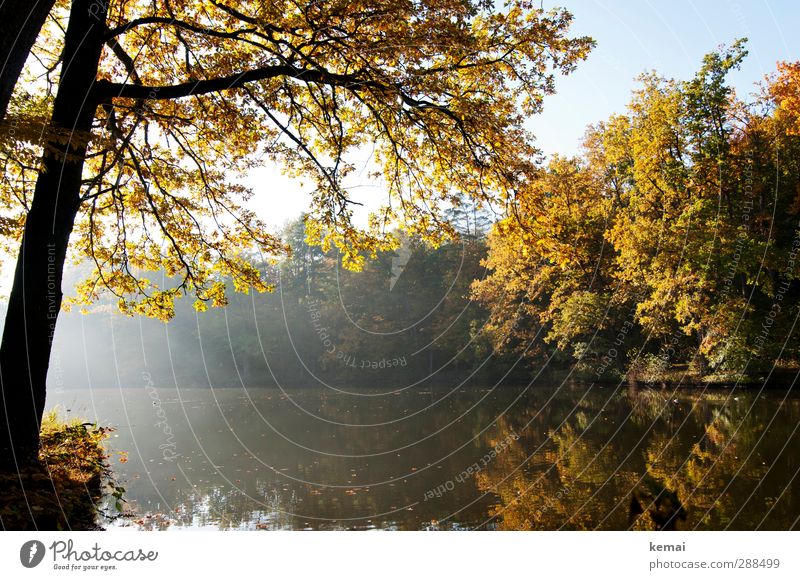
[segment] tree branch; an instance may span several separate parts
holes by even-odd
[[[123,34],[136,27],[149,24],[163,24],[186,30],[203,35],[221,38],[236,38],[242,34],[255,32],[256,28],[244,28],[232,31],[228,31],[224,32],[195,25],[188,22],[177,20],[171,17],[162,17],[150,16],[133,20],[125,24],[108,31],[105,36],[105,40],[109,40],[115,37]]]
[[[352,90],[371,88],[383,91],[397,90],[372,80],[363,79],[353,74],[339,74],[321,70],[296,68],[290,65],[273,65],[250,70],[218,78],[183,83],[175,85],[156,86],[134,85],[100,80],[94,85],[101,102],[118,97],[136,99],[165,100],[222,91],[241,87],[248,83],[279,77],[289,77],[304,81],[343,87]]]

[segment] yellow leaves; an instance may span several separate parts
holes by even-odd
[[[228,305],[228,300],[225,291],[225,286],[224,282],[217,282],[212,285],[210,290],[206,293],[206,297],[210,300],[213,307],[222,307]]]
[[[135,57],[137,81],[146,86],[178,86],[188,81],[228,77],[287,59],[286,55],[306,55],[320,80],[275,77],[234,89],[175,98],[119,98],[97,111],[92,136],[60,131],[46,137],[60,147],[78,138],[90,144],[85,166],[85,203],[76,229],[75,254],[99,268],[78,289],[75,303],[88,304],[109,293],[119,297],[120,311],[168,319],[174,314],[174,299],[192,295],[197,309],[226,305],[226,282],[236,292],[271,290],[252,263],[285,255],[286,248],[246,206],[252,195],[276,195],[268,191],[250,191],[237,181],[268,161],[317,186],[306,234],[309,243],[339,250],[344,268],[359,270],[367,257],[396,248],[398,241],[388,231],[399,226],[436,246],[455,236],[455,230],[441,216],[457,194],[502,206],[534,172],[535,149],[518,106],[524,86],[526,97],[537,103],[552,88],[540,71],[569,69],[589,49],[586,40],[567,37],[570,16],[565,12],[544,13],[525,2],[512,2],[509,7],[472,12],[471,2],[357,3],[345,10],[337,3],[314,3],[305,9],[283,3],[239,2],[236,9],[248,17],[239,18],[212,0],[186,0],[172,4],[168,15],[162,3],[124,2],[111,6],[109,29],[137,21],[118,35],[120,47]],[[25,190],[40,157],[34,120],[48,118],[51,103],[44,90],[20,112],[15,138],[16,168],[6,172],[10,186],[2,185],[0,203],[13,208],[0,223],[0,233],[18,236],[24,222]],[[381,195],[389,198],[392,207],[362,226],[355,220],[346,178],[356,165],[346,155],[364,144],[375,145],[375,169],[382,173]],[[98,77],[111,82],[129,82],[130,69],[114,50],[104,50]],[[214,33],[189,32],[159,20],[164,15]],[[236,38],[230,32],[256,27],[258,43],[249,31]],[[329,73],[354,77],[347,82],[326,77]],[[397,103],[397,90],[408,97]]]
[[[175,313],[174,308],[174,304],[175,298],[179,296],[180,292],[176,289],[170,289],[166,290],[156,290],[145,296],[139,300],[129,300],[121,297],[118,302],[118,309],[124,314],[129,316],[140,315],[158,319],[166,322],[173,318]]]
[[[399,240],[389,232],[381,231],[386,223],[376,215],[370,217],[370,228],[365,232],[346,223],[341,223],[329,215],[321,219],[317,219],[306,216],[305,223],[305,240],[307,244],[320,246],[324,253],[334,248],[338,250],[343,267],[348,270],[355,271],[361,271],[365,264],[365,257],[375,258],[379,252],[387,252],[399,248]],[[390,212],[384,214],[383,218],[390,216]]]
[[[345,246],[341,254],[342,265],[345,269],[357,272],[362,271],[365,263],[364,256],[359,252],[348,246]]]
[[[592,168],[586,167],[581,160],[556,157],[517,196],[515,209],[511,216],[497,223],[489,238],[489,252],[486,264],[492,271],[486,278],[473,284],[473,296],[492,311],[490,322],[495,331],[526,345],[540,331],[540,324],[550,325],[553,331],[543,336],[565,348],[571,344],[571,340],[603,324],[604,300],[595,294],[579,294],[579,290],[591,287],[596,272],[605,278],[612,264],[608,252],[604,252],[603,228],[597,226],[606,223],[608,217],[606,205],[596,203],[599,195]]]
[[[323,223],[319,220],[306,218],[305,222],[305,240],[307,244],[314,246],[322,246],[323,251],[328,252],[330,243],[324,233]]]

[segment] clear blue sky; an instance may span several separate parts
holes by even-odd
[[[529,124],[536,135],[539,147],[547,153],[575,154],[587,124],[602,120],[616,112],[622,112],[636,83],[634,79],[642,72],[654,69],[664,76],[680,79],[690,78],[700,65],[703,55],[740,37],[748,37],[749,55],[741,70],[733,74],[731,79],[741,97],[753,91],[753,84],[774,70],[777,60],[800,60],[800,0],[679,0],[665,1],[643,0],[545,0],[544,7],[564,6],[574,14],[573,33],[593,37],[598,45],[586,61],[571,75],[557,80],[557,94],[546,99],[544,113]]]

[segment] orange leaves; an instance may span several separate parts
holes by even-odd
[[[777,115],[789,123],[789,133],[796,135],[800,134],[800,62],[789,63],[780,61],[777,66],[779,75],[768,85],[770,94],[778,106]]]

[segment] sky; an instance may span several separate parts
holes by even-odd
[[[732,72],[730,80],[741,98],[753,92],[755,83],[774,71],[778,60],[800,60],[800,37],[796,30],[800,17],[800,3],[796,0],[676,0],[666,1],[640,0],[564,0],[563,5],[574,15],[573,34],[590,36],[597,41],[596,48],[574,73],[558,80],[556,94],[545,99],[545,111],[528,125],[536,135],[539,147],[547,153],[573,154],[578,152],[580,140],[587,125],[624,111],[632,90],[637,87],[636,77],[643,72],[653,70],[668,78],[690,79],[701,65],[702,57],[723,44],[729,45],[738,38],[747,37],[749,54],[740,70]]]
[[[598,45],[587,59],[572,74],[557,79],[556,94],[546,98],[543,112],[526,125],[536,135],[538,147],[546,154],[577,155],[587,125],[592,124],[624,111],[632,90],[637,87],[636,77],[645,71],[656,70],[663,76],[679,79],[690,79],[699,67],[704,55],[741,37],[747,37],[749,54],[740,71],[734,71],[730,80],[742,98],[754,91],[754,85],[774,70],[778,60],[800,60],[800,36],[795,31],[800,18],[800,0],[675,0],[667,1],[641,0],[547,0],[542,3],[545,8],[564,6],[574,15],[572,35],[593,37]],[[308,205],[308,187],[284,178],[277,169],[258,171],[248,182],[258,193],[252,206],[266,222],[276,228],[299,215]],[[365,187],[357,199],[365,203],[362,214],[384,201],[384,195],[374,187]]]

